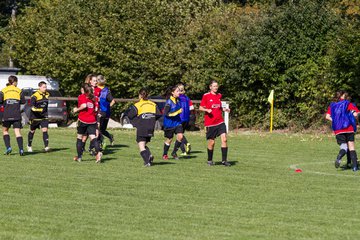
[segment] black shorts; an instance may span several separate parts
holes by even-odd
[[[145,141],[147,143],[151,141],[151,137],[142,136],[138,136],[137,135],[136,140],[137,143]]]
[[[169,138],[167,139],[172,139],[174,135],[178,134],[179,133],[183,133],[183,130],[182,125],[179,125],[173,128],[165,128],[164,131],[164,137]]]
[[[80,121],[78,121],[77,132],[78,134],[85,135],[96,135],[97,124],[95,123],[91,124],[87,124]]]
[[[214,139],[222,134],[227,133],[226,128],[225,122],[220,124],[215,126],[210,127],[206,127],[206,138],[207,140],[212,139]]]
[[[12,125],[15,130],[15,128],[19,128],[21,129],[22,127],[21,120],[9,120],[7,121],[3,121],[3,127],[8,128],[12,127],[10,126]]]
[[[187,128],[189,124],[189,122],[182,122],[183,133],[185,133],[185,131]]]
[[[344,143],[348,143],[350,141],[355,141],[355,133],[343,133],[336,135],[336,139],[338,144],[340,145]]]
[[[49,120],[47,119],[35,119],[30,121],[30,130],[32,131],[36,130],[36,129],[41,127],[42,128],[48,128],[49,122]]]

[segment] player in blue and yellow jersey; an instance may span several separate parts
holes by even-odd
[[[98,75],[97,78],[97,84],[98,86],[101,90],[99,96],[99,111],[98,115],[99,119],[98,118],[99,125],[100,135],[99,139],[103,140],[103,136],[105,136],[110,139],[110,144],[113,145],[114,143],[114,136],[107,131],[107,126],[110,118],[111,112],[111,108],[115,103],[115,101],[113,97],[109,88],[105,86],[106,81],[103,75]],[[100,142],[104,143],[103,141]],[[102,146],[105,147],[105,145]]]
[[[150,142],[151,138],[154,134],[156,119],[160,116],[160,112],[156,104],[148,99],[148,91],[142,87],[139,92],[139,101],[132,106],[130,108],[127,115],[132,121],[132,122],[137,129],[137,135],[136,140],[139,146],[140,154],[144,161],[144,166],[151,166],[154,159],[153,155],[151,154],[150,149],[146,146],[148,142]]]
[[[48,103],[50,95],[47,90],[47,84],[43,81],[38,83],[39,89],[31,96],[30,103],[31,107],[30,118],[30,130],[28,134],[28,140],[27,151],[32,153],[32,143],[33,139],[36,129],[41,127],[41,130],[43,134],[44,149],[45,153],[49,151],[48,143],[49,145],[48,127],[49,123],[48,116]]]
[[[10,137],[8,131],[12,124],[13,126],[18,145],[20,157],[24,155],[23,144],[23,138],[20,130],[22,127],[21,120],[21,116],[20,105],[25,103],[25,98],[23,92],[17,86],[18,80],[16,76],[9,76],[7,86],[1,90],[0,95],[0,103],[4,103],[3,128],[3,137],[5,144],[6,148],[5,155],[11,154],[12,150],[10,143]]]
[[[164,116],[164,120],[163,124],[164,130],[164,135],[166,139],[164,143],[163,159],[168,161],[168,152],[174,135],[176,135],[176,140],[173,151],[172,151],[171,155],[174,159],[178,160],[177,151],[181,145],[183,137],[183,130],[182,123],[180,115],[182,111],[181,105],[179,101],[180,90],[177,86],[173,86],[168,89],[166,95],[167,100],[166,101],[163,114]]]
[[[190,114],[194,109],[193,103],[187,95],[185,95],[185,87],[183,83],[180,83],[177,85],[180,91],[179,99],[181,107],[182,107],[182,111],[180,115],[181,121],[182,121],[183,133],[185,133],[185,131],[189,124],[190,118]],[[180,148],[182,152],[181,155],[185,156],[189,154],[191,150],[191,146],[184,134],[183,135],[182,143],[180,147]]]

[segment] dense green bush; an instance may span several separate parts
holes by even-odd
[[[34,0],[18,17],[15,25],[10,25],[2,38],[6,47],[15,46],[14,56],[18,64],[26,73],[50,75],[61,80],[61,85],[67,95],[77,95],[80,83],[89,72],[105,74],[116,97],[135,97],[139,87],[149,87],[153,95],[161,95],[168,86],[183,80],[187,85],[189,95],[194,99],[200,99],[211,79],[219,80],[224,98],[231,101],[232,118],[235,125],[245,127],[269,128],[269,105],[266,99],[271,89],[275,89],[275,128],[292,128],[299,129],[317,126],[321,120],[332,93],[339,88],[349,89],[355,100],[358,99],[360,77],[359,62],[360,54],[358,5],[351,1],[294,0],[290,1],[232,1],[198,0],[165,1],[161,0],[125,1],[39,0]]]

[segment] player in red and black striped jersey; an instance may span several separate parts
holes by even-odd
[[[206,137],[208,141],[208,150],[207,148],[208,156],[208,165],[210,166],[214,165],[213,160],[213,154],[215,143],[215,138],[219,136],[221,137],[222,164],[225,166],[229,166],[231,165],[227,160],[228,147],[227,144],[226,128],[222,114],[223,110],[224,111],[230,112],[230,109],[226,109],[222,107],[221,99],[222,95],[218,91],[218,84],[216,81],[212,81],[209,86],[210,92],[203,95],[200,105],[199,110],[205,112],[204,123],[206,130]]]
[[[36,129],[41,127],[42,133],[43,133],[44,151],[47,152],[49,151],[48,143],[49,145],[48,127],[49,123],[48,116],[48,101],[50,95],[47,90],[47,85],[43,80],[38,84],[39,88],[31,97],[30,102],[31,107],[30,118],[30,130],[28,134],[28,140],[27,151],[32,153],[32,143],[35,132]]]
[[[12,150],[10,143],[10,137],[8,131],[12,124],[13,126],[17,142],[19,148],[19,152],[20,156],[24,156],[23,143],[23,138],[20,129],[22,128],[21,119],[20,105],[25,103],[25,98],[23,92],[17,86],[18,80],[16,76],[11,75],[8,79],[7,87],[3,88],[0,92],[0,103],[4,103],[3,128],[3,137],[5,144],[6,148],[5,155],[11,154]]]
[[[102,152],[100,151],[100,147],[98,142],[96,139],[96,130],[97,126],[96,115],[97,110],[96,104],[96,100],[93,94],[93,90],[91,85],[84,83],[81,88],[82,94],[78,96],[78,107],[75,107],[73,111],[75,113],[79,112],[78,118],[77,135],[77,144],[76,142],[77,150],[77,156],[73,159],[80,162],[82,158],[83,146],[82,139],[84,135],[88,135],[90,138],[93,145],[95,149],[96,157],[96,162],[99,163],[101,162]]]

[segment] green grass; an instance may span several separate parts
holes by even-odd
[[[161,161],[163,134],[159,131],[149,145],[155,157],[155,166],[144,169],[136,144],[134,131],[113,130],[116,140],[116,146],[108,147],[103,164],[96,164],[93,158],[86,154],[82,163],[72,161],[75,151],[75,130],[61,129],[50,129],[50,146],[54,152],[42,153],[42,140],[40,132],[35,133],[33,153],[20,158],[16,152],[9,156],[2,156],[0,162],[0,239],[188,239],[356,239],[360,237],[360,208],[358,204],[360,200],[360,173],[336,170],[332,164],[338,150],[334,137],[329,135],[302,135],[255,133],[230,134],[228,138],[229,148],[229,159],[234,165],[228,168],[220,165],[210,167],[206,165],[206,142],[203,133],[186,133],[194,152],[188,159]],[[220,160],[220,145],[218,140],[213,158]],[[302,168],[302,173],[295,173],[294,167]],[[12,137],[13,149],[17,150],[14,137]]]

